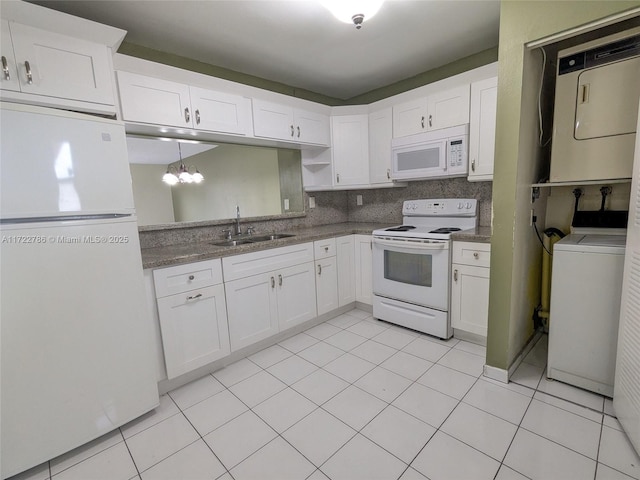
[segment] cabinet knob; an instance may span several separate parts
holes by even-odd
[[[328,252],[329,248],[330,247],[326,246],[324,248],[325,252]]]
[[[185,122],[189,123],[190,121],[190,114],[189,109],[188,107],[184,109],[184,114]]]
[[[199,298],[203,296],[202,295],[201,293],[197,293],[199,294],[188,296],[186,297],[187,301],[194,300]]]
[[[195,278],[195,276],[193,275],[189,275],[188,279],[191,281],[193,281]]]
[[[26,71],[27,81],[27,82],[29,85],[33,84],[33,77],[32,72],[29,61],[25,61],[24,63]]]
[[[479,258],[479,254],[478,252],[474,252],[473,255],[474,258],[477,259]]]
[[[5,80],[10,80],[10,74],[8,66],[6,57],[4,56],[1,57],[1,58],[3,74],[4,74]]]
[[[195,113],[196,124],[200,125],[200,113],[198,108],[197,110],[196,108]]]

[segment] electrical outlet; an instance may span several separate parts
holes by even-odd
[[[289,199],[284,199],[284,209],[285,211],[290,209],[290,206]]]
[[[363,196],[361,195],[357,195],[356,198],[356,203],[358,206],[362,206],[363,204]]]
[[[309,208],[311,209],[316,207],[316,204],[315,197],[309,197]]]

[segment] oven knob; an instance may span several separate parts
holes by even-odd
[[[460,209],[462,209],[464,205],[463,206],[463,202],[462,204],[461,202],[457,204],[457,208]]]
[[[467,202],[465,205],[466,209],[470,209],[472,206],[470,202]]]

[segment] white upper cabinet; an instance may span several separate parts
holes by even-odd
[[[0,42],[2,69],[2,74],[0,78],[0,88],[4,90],[20,91],[20,87],[18,79],[18,72],[13,50],[13,45],[9,28],[9,22],[5,20],[0,20]]]
[[[2,30],[2,89],[24,93],[113,106],[115,104],[112,80],[112,73],[109,48],[105,45],[48,31],[14,22],[3,20],[0,26]]]
[[[189,87],[179,83],[126,72],[118,71],[117,75],[121,106],[123,120],[180,127],[192,128],[190,105]]]
[[[469,181],[475,181],[492,180],[493,176],[495,148],[497,97],[497,77],[471,83],[470,118],[469,151]]]
[[[369,148],[368,115],[345,115],[331,117],[332,141],[332,156],[334,172],[334,186],[339,187],[345,187],[355,185],[367,185],[369,181]]]
[[[392,110],[391,107],[369,114],[369,179],[371,184],[392,184],[391,175],[391,150],[392,128]]]
[[[223,93],[147,76],[122,71],[118,71],[117,74],[123,120],[127,121],[176,127],[193,128],[200,130],[242,135],[250,133],[251,118],[250,113],[250,99],[240,96]]]
[[[329,146],[330,140],[329,117],[326,115],[295,108],[289,106],[257,99],[253,99],[252,105],[253,111],[254,135],[260,137],[284,140],[294,142]]]
[[[470,97],[469,84],[434,93],[425,98],[421,98],[393,106],[393,134],[394,138],[400,137],[437,129],[469,123],[469,105]]]

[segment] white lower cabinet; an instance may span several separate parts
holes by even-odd
[[[157,299],[158,312],[167,376],[171,379],[224,357],[230,353],[226,304],[220,260],[206,261],[154,270],[153,274]]]
[[[454,329],[485,337],[487,333],[490,272],[489,264],[490,258],[490,244],[486,243],[466,242],[453,242],[451,304],[451,315],[452,325]]]
[[[279,332],[316,317],[316,292],[313,244],[308,243],[232,256],[223,258],[231,350],[235,351],[269,337]]]
[[[356,280],[355,257],[355,235],[336,237],[337,280],[338,292],[338,303],[340,307],[356,301]]]
[[[318,315],[324,314],[339,307],[338,286],[338,275],[336,253],[336,238],[331,238],[314,242],[314,250],[315,264],[317,305]]]
[[[356,290],[356,301],[366,304],[371,305],[373,301],[372,296],[372,236],[359,234],[354,236],[355,244],[355,268]]]

